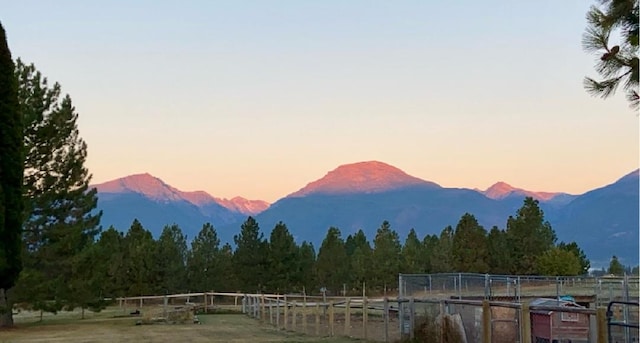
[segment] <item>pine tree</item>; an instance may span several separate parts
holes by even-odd
[[[156,293],[154,287],[157,281],[157,275],[154,273],[156,269],[156,263],[154,260],[155,242],[150,232],[144,228],[138,220],[134,219],[133,223],[127,232],[123,240],[123,258],[125,263],[123,267],[126,273],[125,278],[125,293],[128,296],[137,296],[148,295]]]
[[[453,235],[452,248],[453,262],[454,270],[458,272],[487,273],[489,269],[488,260],[487,234],[485,229],[479,224],[474,216],[466,212],[461,218],[457,225]]]
[[[114,298],[127,296],[127,275],[125,267],[126,263],[124,255],[124,235],[112,226],[106,230],[102,231],[100,237],[95,245],[97,251],[98,259],[93,268],[98,269],[104,281],[101,284],[101,292],[105,297]]]
[[[513,268],[513,262],[510,257],[510,249],[505,231],[498,228],[499,227],[494,226],[489,233],[487,237],[488,258],[489,272],[493,274],[509,274]]]
[[[222,287],[221,280],[223,273],[221,262],[220,240],[215,229],[210,223],[205,223],[196,237],[191,243],[191,247],[187,264],[188,274],[189,286],[192,291],[203,291],[218,290]]]
[[[299,247],[295,244],[294,239],[283,222],[279,222],[272,231],[270,237],[267,252],[268,273],[267,290],[278,294],[291,292],[293,289],[298,290],[302,288],[302,281],[299,256]]]
[[[374,241],[374,246],[372,256],[372,265],[375,266],[373,271],[374,275],[374,282],[377,287],[384,289],[395,288],[397,284],[397,276],[400,271],[401,257],[401,246],[397,232],[391,229],[389,222],[384,221],[381,226],[377,231]]]
[[[156,286],[156,293],[175,293],[187,291],[186,276],[186,266],[187,250],[186,239],[178,225],[165,226],[155,245],[155,250],[154,257],[157,282]]]
[[[604,98],[612,96],[621,84],[627,94],[627,99],[633,108],[637,109],[640,102],[640,98],[638,90],[640,72],[639,71],[638,46],[639,40],[639,0],[600,0],[602,7],[592,6],[587,15],[587,27],[583,39],[583,46],[586,51],[599,55],[599,61],[596,65],[596,70],[604,80],[599,81],[586,77],[583,84],[590,94]],[[610,46],[609,38],[613,36],[620,36],[621,40],[618,45]]]
[[[257,222],[252,217],[248,217],[246,221],[242,224],[240,234],[234,236],[234,241],[236,245],[236,249],[234,253],[234,263],[242,290],[254,292],[263,290],[265,286],[266,269],[267,265],[266,260],[266,254],[267,244],[264,239]]]
[[[225,243],[220,250],[220,253],[217,259],[217,269],[218,267],[221,273],[214,275],[214,281],[212,284],[213,290],[217,290],[237,292],[240,291],[240,283],[238,277],[238,273],[234,263],[234,253],[233,249],[229,243]]]
[[[422,243],[424,254],[425,273],[434,273],[434,254],[437,252],[439,239],[437,235],[432,235],[426,234],[422,241]]]
[[[570,251],[557,247],[553,247],[542,254],[537,260],[537,270],[541,275],[564,276],[570,276],[579,275],[581,272],[581,267],[579,259]]]
[[[348,281],[348,268],[346,251],[344,242],[341,237],[341,233],[338,228],[330,227],[319,249],[316,266],[317,270],[317,275],[319,286],[327,288],[333,294],[339,294],[343,287]]]
[[[623,275],[624,273],[624,269],[623,265],[619,262],[618,257],[614,255],[611,259],[609,264],[608,273],[614,275]]]
[[[447,226],[442,230],[437,242],[433,248],[431,258],[431,263],[432,273],[446,273],[454,271],[452,252],[453,235],[454,231],[451,226]]]
[[[513,262],[511,274],[523,274],[528,275],[537,274],[536,265],[537,258],[554,246],[556,239],[555,233],[548,222],[544,218],[544,214],[539,206],[539,202],[528,196],[524,201],[523,205],[517,212],[516,216],[508,218],[506,231],[507,239],[510,249],[510,258]]]
[[[58,303],[54,310],[62,305],[71,306],[78,303],[86,303],[91,299],[80,299],[80,295],[97,296],[91,289],[82,289],[86,285],[90,288],[90,282],[83,282],[87,276],[77,263],[83,263],[81,259],[75,258],[92,245],[95,237],[99,232],[99,222],[101,214],[94,211],[97,205],[97,190],[88,188],[91,176],[84,165],[87,157],[87,145],[80,136],[77,126],[78,117],[69,95],[60,98],[61,89],[57,83],[50,87],[47,82],[32,64],[27,66],[18,59],[15,70],[19,84],[18,95],[20,110],[25,122],[24,134],[25,164],[24,180],[25,218],[23,239],[25,243],[24,267],[27,271],[25,283],[20,283],[20,294],[42,304],[43,296],[37,289],[31,290],[33,278],[45,283],[50,291],[47,297],[56,299]]]
[[[312,243],[307,242],[303,241],[299,248],[299,253],[298,253],[300,264],[300,281],[306,294],[306,292],[311,291],[316,288],[316,255],[315,250]]]
[[[365,234],[361,229],[353,235],[349,235],[345,243],[346,250],[349,260],[351,279],[349,280],[352,288],[361,292],[363,283],[366,285],[371,285],[373,281],[371,277],[371,269],[372,248]]]
[[[590,262],[587,258],[586,255],[582,249],[580,249],[576,242],[571,242],[567,244],[562,241],[558,246],[559,248],[567,251],[572,253],[578,259],[580,266],[580,270],[579,275],[588,275],[590,267]]]
[[[0,327],[13,326],[12,308],[7,293],[15,284],[22,268],[21,239],[23,216],[23,209],[22,188],[24,167],[23,162],[23,121],[20,113],[18,100],[17,83],[14,73],[14,66],[8,46],[5,31],[0,22]]]
[[[425,273],[427,269],[425,249],[423,244],[419,239],[414,229],[412,228],[409,233],[402,248],[402,256],[401,273]]]

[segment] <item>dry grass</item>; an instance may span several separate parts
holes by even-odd
[[[79,320],[79,313],[62,313],[54,317],[47,316],[42,323],[34,322],[39,317],[31,313],[22,313],[16,317],[17,326],[12,329],[0,332],[0,342],[67,342],[71,343],[80,342],[232,342],[302,342],[309,343],[316,342],[337,343],[356,342],[347,338],[319,338],[294,333],[279,331],[268,325],[263,325],[258,322],[243,315],[198,315],[202,324],[175,324],[134,325],[141,317],[133,317],[115,318],[113,314],[123,314],[120,310],[108,310],[100,314],[91,314],[90,318],[83,320]]]

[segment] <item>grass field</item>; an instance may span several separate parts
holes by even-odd
[[[79,320],[79,313],[62,313],[56,316],[46,316],[43,322],[37,322],[38,314],[34,313],[22,313],[16,316],[16,327],[5,331],[0,331],[0,342],[71,342],[193,342],[302,342],[309,343],[318,342],[332,343],[363,342],[347,338],[322,338],[281,331],[240,314],[199,315],[201,324],[174,324],[135,325],[137,318],[128,317],[124,318],[117,318],[113,315],[121,312],[115,310],[107,310],[99,314],[87,313],[88,319]]]

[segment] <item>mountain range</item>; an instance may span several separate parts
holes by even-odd
[[[639,171],[634,171],[609,185],[578,195],[555,192],[536,192],[513,187],[503,182],[498,182],[485,190],[442,187],[436,183],[411,176],[397,168],[381,162],[370,161],[343,165],[270,205],[264,201],[240,198],[220,199],[202,191],[190,192],[181,191],[148,174],[137,174],[95,185],[98,191],[99,209],[103,211],[102,227],[113,226],[125,232],[135,217],[157,237],[165,225],[177,223],[189,238],[194,238],[204,223],[210,221],[216,228],[222,242],[232,242],[233,236],[239,232],[241,223],[250,215],[255,217],[267,237],[277,222],[283,221],[298,241],[307,240],[318,248],[330,225],[340,228],[344,237],[361,229],[372,239],[383,220],[388,220],[403,239],[413,227],[421,237],[427,234],[437,234],[448,225],[454,226],[466,211],[473,214],[488,231],[493,225],[504,228],[507,218],[517,211],[526,195],[537,199],[560,240],[577,242],[585,251],[594,266],[606,266],[612,255],[617,255],[623,263],[636,265],[638,261]]]

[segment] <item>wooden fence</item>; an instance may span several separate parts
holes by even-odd
[[[291,331],[317,336],[343,336],[381,342],[396,342],[403,338],[413,338],[416,326],[426,317],[434,318],[439,315],[459,315],[465,325],[466,336],[469,342],[510,342],[532,343],[531,313],[543,311],[583,314],[589,317],[589,329],[588,342],[599,343],[607,343],[607,316],[605,308],[592,309],[567,307],[531,306],[527,303],[449,299],[350,297],[317,297],[298,295],[254,294],[206,292],[167,295],[118,298],[119,304],[125,311],[129,308],[141,308],[184,301],[190,304],[198,311],[210,312],[220,308],[233,309],[282,330]],[[225,299],[222,304],[216,301]]]

